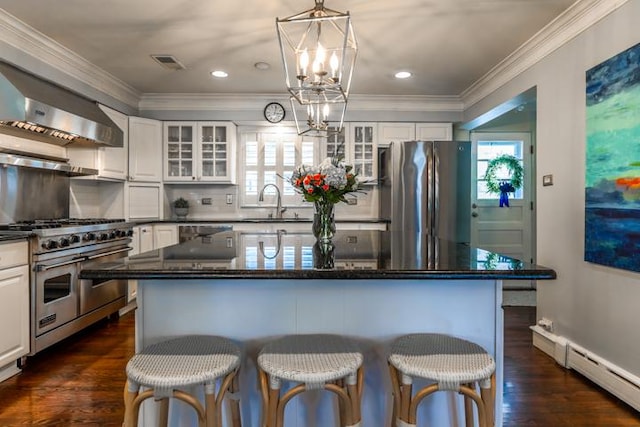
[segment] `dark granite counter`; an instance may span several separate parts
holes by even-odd
[[[82,271],[80,277],[90,279],[122,278],[127,279],[275,279],[409,279],[538,280],[553,279],[557,276],[552,269],[527,263],[470,246],[423,236],[412,243],[409,236],[387,231],[338,231],[330,247],[320,247],[310,233],[246,233],[227,231],[198,237],[176,245],[103,264]]]
[[[0,242],[4,242],[17,241],[28,239],[29,235],[28,233],[18,234],[6,234],[0,233]]]

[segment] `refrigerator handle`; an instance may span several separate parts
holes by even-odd
[[[430,175],[432,177],[430,185],[430,193],[431,203],[433,207],[431,211],[429,229],[431,235],[436,236],[439,228],[439,211],[440,213],[439,204],[440,197],[439,190],[439,179],[440,157],[435,143],[432,143],[431,148],[431,167],[432,171]]]

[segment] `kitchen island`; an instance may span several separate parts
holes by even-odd
[[[391,397],[385,347],[399,334],[428,331],[452,334],[478,343],[494,356],[497,362],[496,425],[501,427],[503,346],[502,279],[544,280],[556,278],[553,270],[464,245],[422,236],[415,236],[385,231],[339,231],[333,239],[334,247],[320,248],[311,234],[292,234],[282,230],[275,233],[246,233],[227,231],[196,237],[180,244],[84,270],[80,277],[97,279],[114,278],[137,279],[136,345],[138,349],[163,339],[184,334],[217,334],[236,340],[246,351],[240,379],[243,426],[260,426],[260,403],[255,362],[259,349],[266,341],[284,334],[305,333],[334,333],[347,335],[359,340],[365,357],[365,382],[363,396],[363,427],[388,426],[391,415]],[[334,426],[336,412],[328,409],[334,403],[326,393],[316,392],[298,397],[286,414],[286,426]],[[462,405],[459,397],[440,393],[423,402],[418,416],[422,423],[444,427],[461,421]],[[172,405],[171,418],[183,425],[196,425],[193,413],[179,402]],[[155,412],[151,403],[145,403],[142,425],[153,425]]]

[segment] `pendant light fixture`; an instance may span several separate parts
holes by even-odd
[[[316,131],[322,131],[324,120],[318,121],[318,110],[322,116],[326,106],[332,104],[342,104],[334,111],[341,111],[342,115],[338,121],[342,127],[357,51],[357,43],[353,29],[349,12],[344,13],[325,8],[323,0],[316,0],[314,8],[283,19],[277,18],[276,25],[285,73],[286,86],[293,99],[303,106],[309,106],[307,115],[307,124],[313,124],[312,129]]]

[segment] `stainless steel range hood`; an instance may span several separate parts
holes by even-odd
[[[25,72],[6,63],[0,62],[0,130],[4,129],[12,133],[36,132],[47,137],[46,142],[65,146],[70,144],[86,146],[97,145],[112,147],[123,147],[123,132],[99,107],[96,103],[67,90]]]

